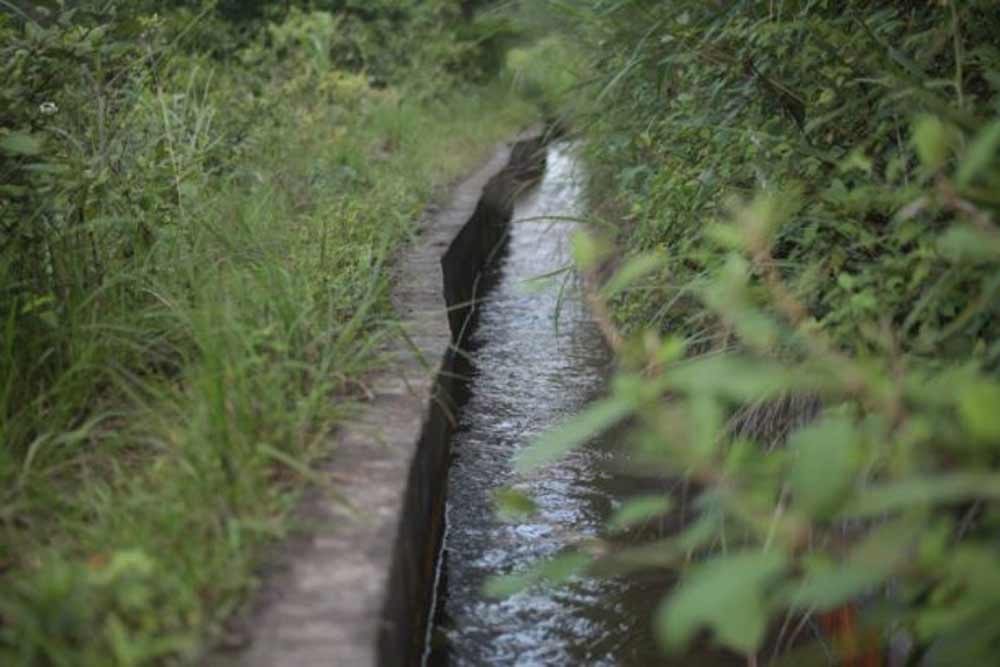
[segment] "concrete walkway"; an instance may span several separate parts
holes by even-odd
[[[374,396],[357,417],[338,431],[333,455],[320,472],[331,481],[338,497],[349,500],[350,508],[329,493],[317,489],[306,496],[297,518],[303,530],[279,550],[245,625],[248,640],[243,646],[210,654],[204,664],[249,667],[366,667],[414,664],[424,640],[426,613],[432,592],[434,559],[440,537],[444,484],[447,467],[452,384],[450,376],[452,331],[446,299],[465,300],[497,238],[495,211],[483,210],[484,189],[502,209],[509,198],[512,146],[500,146],[486,164],[452,189],[441,208],[426,216],[418,241],[400,259],[393,299],[413,347],[400,340],[392,368],[368,381]],[[516,146],[514,162],[524,159],[524,146]]]

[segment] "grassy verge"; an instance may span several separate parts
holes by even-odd
[[[264,75],[224,68],[200,56],[179,56],[152,80],[135,65],[122,65],[128,90],[87,101],[88,90],[67,93],[43,119],[5,133],[4,167],[14,183],[31,164],[89,162],[88,182],[80,225],[60,224],[37,250],[46,271],[3,304],[0,488],[0,663],[12,665],[145,665],[188,661],[248,592],[259,544],[282,535],[296,496],[312,479],[310,464],[330,451],[331,432],[361,395],[363,376],[381,363],[378,349],[393,332],[385,265],[408,239],[433,190],[478,163],[493,144],[530,121],[532,111],[493,88],[451,87],[418,97],[394,86],[371,88],[367,78],[330,68],[310,68],[307,54],[284,52]],[[72,211],[79,184],[62,178],[41,206],[27,200],[35,219],[51,221]],[[13,260],[4,271],[7,286],[30,281]],[[51,39],[77,39],[66,30]]]

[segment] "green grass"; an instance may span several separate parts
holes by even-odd
[[[436,190],[482,160],[492,146],[532,120],[533,110],[496,89],[475,88],[413,103],[394,89],[374,91],[348,77],[354,102],[334,106],[321,94],[273,87],[272,116],[257,124],[224,169],[209,169],[202,154],[192,158],[192,168],[161,185],[177,204],[146,219],[158,225],[154,238],[95,286],[52,308],[45,299],[9,312],[2,356],[4,377],[38,378],[34,390],[3,383],[0,466],[0,659],[3,665],[144,665],[190,661],[250,592],[261,544],[285,534],[297,495],[315,479],[311,466],[334,447],[334,430],[361,397],[364,376],[387,361],[380,352],[394,333],[386,266],[411,238],[420,212]],[[230,79],[205,85],[202,102],[190,102],[172,117],[164,108],[159,127],[172,155],[198,146],[216,100],[210,87],[237,88]],[[146,89],[149,110],[164,98]],[[226,119],[240,119],[240,110],[227,110]]]

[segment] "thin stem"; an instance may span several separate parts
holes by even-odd
[[[964,50],[962,45],[960,33],[960,22],[955,1],[951,0],[949,4],[952,17],[952,28],[954,48],[955,68],[955,87],[958,99],[958,105],[960,109],[965,107],[964,100],[964,81],[963,62]]]

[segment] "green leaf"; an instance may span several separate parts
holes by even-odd
[[[978,441],[992,444],[1000,445],[1000,384],[984,381],[978,381],[964,387],[960,390],[958,397],[958,411],[966,430]]]
[[[853,290],[856,284],[856,280],[854,276],[848,273],[842,272],[837,275],[837,282],[839,286],[848,291]]]
[[[884,579],[881,572],[850,566],[835,566],[827,564],[823,566],[807,568],[805,575],[784,594],[788,599],[789,606],[800,611],[821,610],[831,609],[851,600],[870,589]]]
[[[526,590],[536,583],[538,579],[530,571],[513,574],[494,576],[487,580],[483,590],[485,596],[492,598],[506,598]]]
[[[765,598],[767,590],[785,571],[787,564],[786,557],[782,553],[754,551],[719,557],[696,566],[684,579],[675,593],[666,599],[657,613],[656,625],[658,636],[666,647],[673,650],[681,648],[690,642],[702,628],[710,628],[720,643],[743,654],[751,654],[759,648],[765,637],[768,620]]]
[[[796,374],[772,362],[731,355],[727,356],[718,355],[698,359],[678,365],[665,374],[671,388],[690,394],[702,394],[720,397],[736,402],[755,401],[779,395],[796,386],[814,379],[800,374]]]
[[[832,418],[796,431],[789,440],[789,448],[794,457],[789,479],[795,503],[803,508],[811,517],[826,517],[837,509],[851,488],[858,461],[858,436],[852,424],[845,418]]]
[[[669,496],[663,495],[649,495],[631,499],[622,505],[609,520],[608,527],[611,532],[622,532],[636,525],[666,514],[671,511],[673,504]]]
[[[948,134],[947,127],[937,116],[922,115],[915,122],[913,132],[913,140],[918,156],[925,167],[933,170],[939,168],[947,158],[948,144]]]
[[[16,155],[38,155],[42,150],[42,141],[37,137],[29,133],[15,132],[0,138],[0,149],[9,154]]]
[[[548,560],[538,562],[526,569],[516,573],[492,577],[485,583],[484,592],[487,597],[500,598],[508,597],[541,583],[556,585],[563,583],[583,572],[593,560],[589,554],[574,551],[560,555]]]
[[[544,434],[533,443],[518,453],[515,462],[516,471],[523,473],[559,459],[573,449],[618,423],[632,412],[635,406],[633,400],[619,397],[612,397],[594,403],[585,411],[559,427]]]
[[[519,519],[533,515],[538,511],[537,505],[532,498],[525,494],[516,490],[509,488],[502,488],[494,491],[494,501],[498,513],[502,519],[507,520]]]
[[[725,249],[739,250],[743,248],[745,240],[742,232],[740,228],[733,224],[727,223],[726,224],[714,223],[706,226],[705,231],[705,237],[715,242],[721,247]]]
[[[866,174],[870,174],[873,167],[873,160],[865,154],[861,148],[854,148],[848,155],[839,165],[841,172],[848,172],[852,170],[860,170]]]
[[[689,402],[689,411],[691,418],[691,442],[692,450],[700,460],[707,461],[716,454],[718,447],[723,439],[722,435],[725,419],[723,406],[716,400],[703,394],[693,396]]]
[[[821,610],[834,608],[867,592],[890,577],[902,560],[912,553],[914,545],[923,526],[923,515],[915,514],[881,525],[875,529],[853,548],[844,563],[836,564],[819,560],[807,561],[804,576],[796,583],[787,587],[785,595],[790,606],[803,611],[814,609]]]
[[[26,35],[29,39],[39,41],[45,37],[46,31],[36,21],[27,21],[24,26]]]
[[[801,194],[793,189],[777,192],[764,191],[757,194],[749,206],[743,207],[738,213],[738,221],[747,242],[759,242],[764,239],[771,239],[774,234],[800,207],[801,199]]]
[[[29,191],[26,187],[19,186],[0,184],[0,195],[11,197],[20,197],[24,195]]]
[[[46,294],[30,300],[21,307],[21,314],[24,315],[43,310],[56,303],[56,297],[52,294]]]
[[[33,163],[25,166],[24,170],[29,172],[51,174],[60,175],[68,173],[70,170],[68,166],[63,164]]]
[[[1000,245],[994,237],[968,225],[959,224],[951,226],[938,240],[938,248],[942,255],[950,261],[957,264],[963,264],[971,262],[994,261],[1000,259]]]
[[[644,254],[629,259],[602,288],[601,294],[604,299],[608,299],[614,296],[644,277],[662,268],[665,264],[665,257],[657,254]]]
[[[684,338],[677,336],[670,336],[659,346],[655,353],[655,360],[657,364],[667,364],[675,362],[682,358],[686,350],[687,344]]]
[[[579,267],[584,270],[588,270],[594,268],[601,258],[603,254],[601,246],[592,235],[584,232],[579,232],[574,234],[571,240],[572,252],[573,257]]]
[[[839,516],[845,518],[859,518],[872,517],[920,506],[967,501],[980,498],[995,500],[1000,499],[1000,475],[973,473],[957,473],[953,474],[912,479],[870,487],[859,493],[839,512]]]
[[[705,512],[678,534],[668,538],[629,548],[616,553],[607,559],[611,570],[618,572],[626,572],[638,569],[659,568],[674,568],[678,561],[682,561],[689,557],[691,553],[700,549],[717,539],[721,524],[720,514],[713,512]]]
[[[967,150],[959,167],[956,179],[957,185],[961,188],[970,184],[973,179],[996,159],[997,148],[1000,144],[1000,121],[994,121],[979,132]]]

